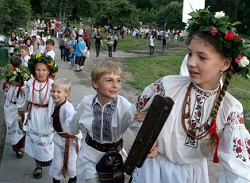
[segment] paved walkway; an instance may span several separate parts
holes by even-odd
[[[6,136],[3,155],[1,163],[0,172],[0,183],[47,183],[52,182],[52,178],[48,174],[50,168],[43,168],[43,175],[42,179],[38,180],[33,178],[33,174],[35,166],[34,160],[25,153],[23,159],[17,159],[14,152],[12,150],[9,137]],[[60,57],[60,51],[56,43],[54,50],[56,53],[56,61],[59,66],[59,71],[55,78],[63,77],[70,80],[72,84],[71,94],[69,99],[74,106],[78,104],[85,95],[91,94],[95,93],[91,85],[90,78],[90,72],[94,65],[99,62],[107,59],[107,52],[103,51],[101,52],[99,58],[95,57],[95,52],[94,54],[93,48],[90,53],[90,58],[86,61],[84,70],[77,73],[69,69],[70,65],[67,63],[61,62]],[[121,94],[128,98],[132,103],[135,99],[135,96],[139,94],[123,82]],[[210,174],[210,183],[216,183],[219,171],[220,166],[211,164],[211,160],[209,160]],[[132,134],[129,130],[125,133],[124,140],[124,145],[126,150],[128,151],[132,144],[134,139]],[[118,52],[113,53],[113,61],[118,61],[120,56],[123,58],[128,57],[134,57],[136,53],[127,53],[116,51]],[[67,183],[68,179],[63,179],[60,183]],[[1,116],[3,116],[3,112],[0,107]],[[118,64],[122,64],[119,60]],[[122,77],[127,77],[126,75]]]
[[[42,179],[38,180],[33,178],[33,174],[35,166],[35,162],[30,156],[25,153],[22,159],[17,159],[15,154],[12,149],[8,135],[6,135],[2,160],[0,170],[0,183],[43,183],[52,182],[52,178],[48,175],[49,167],[43,167],[43,175]],[[69,99],[71,103],[75,106],[79,103],[84,96],[90,94],[95,94],[95,90],[92,88],[90,80],[90,72],[94,65],[99,62],[107,59],[107,52],[103,51],[97,59],[93,50],[90,52],[91,58],[87,59],[83,71],[77,73],[70,69],[69,70],[70,64],[60,61],[60,52],[57,43],[54,48],[56,55],[56,61],[59,67],[59,71],[56,76],[56,78],[64,77],[71,81],[72,85],[71,94]],[[127,150],[130,147],[133,141],[132,134],[129,130],[125,135],[126,143],[125,146]],[[62,183],[66,183],[69,178],[61,180]],[[119,54],[117,53],[113,53],[114,57]],[[3,116],[3,111],[1,111],[1,116]],[[130,92],[126,92],[127,94]]]

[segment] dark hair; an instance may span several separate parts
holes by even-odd
[[[46,44],[53,44],[54,46],[55,42],[53,39],[48,39],[46,42]]]
[[[24,44],[25,44],[27,43],[27,39],[28,41],[29,39],[32,44],[32,39],[29,37],[28,37],[24,40]]]
[[[19,66],[22,62],[20,58],[17,56],[13,56],[11,57],[10,58],[10,62],[13,66],[17,68],[18,66],[19,68]]]

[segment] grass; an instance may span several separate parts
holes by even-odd
[[[144,56],[142,57],[127,59],[124,61],[125,65],[123,69],[131,73],[134,77],[134,81],[128,81],[131,85],[137,89],[142,90],[148,85],[154,81],[166,75],[179,75],[179,72],[182,61],[186,53],[186,49],[180,48],[180,50],[166,53],[163,55]],[[250,130],[250,97],[249,92],[250,84],[250,80],[243,79],[241,76],[234,76],[231,80],[228,88],[228,92],[238,99],[242,104],[244,109],[245,119],[245,123],[248,130]],[[124,40],[119,40],[119,45],[118,49],[121,49],[127,51],[131,50],[135,50],[148,49],[147,44],[147,40],[142,39],[136,40],[130,36],[131,37],[127,36]],[[177,46],[174,43],[169,43],[169,47]],[[156,44],[160,44],[158,41]]]

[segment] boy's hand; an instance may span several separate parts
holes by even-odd
[[[147,112],[148,111],[142,111],[140,112],[139,112],[134,115],[134,119],[139,122],[143,122],[146,116]]]

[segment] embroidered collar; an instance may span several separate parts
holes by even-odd
[[[196,85],[197,84],[192,83],[192,88],[197,92],[206,97],[210,97],[211,96],[216,95],[220,87],[219,85],[215,90],[206,90],[202,89]]]
[[[109,105],[114,109],[117,105],[117,97],[113,99],[109,102],[104,105]],[[96,103],[100,104],[101,107],[101,105],[98,99],[97,95],[96,95],[93,100],[92,103],[92,108]]]

